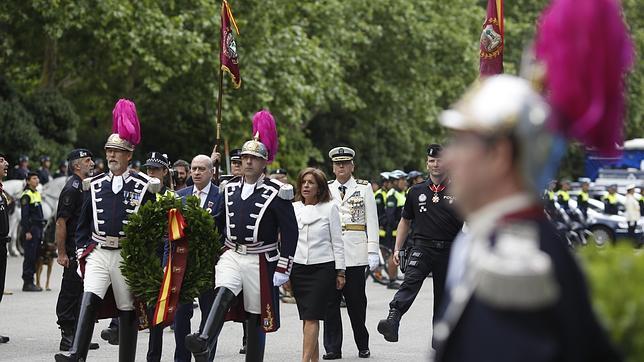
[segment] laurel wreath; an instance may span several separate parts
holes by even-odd
[[[122,243],[121,254],[123,258],[121,270],[134,296],[151,305],[156,303],[163,277],[162,261],[168,230],[168,211],[173,208],[180,210],[187,224],[185,231],[189,249],[187,263],[179,298],[181,303],[190,302],[202,292],[213,287],[213,274],[217,256],[216,251],[220,248],[218,234],[215,230],[213,217],[207,211],[200,207],[199,200],[196,196],[189,196],[185,203],[174,195],[166,195],[158,198],[155,202],[148,202],[140,207],[138,213],[130,215],[129,222],[124,229],[126,235]]]

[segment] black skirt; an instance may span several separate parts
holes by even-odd
[[[294,263],[293,270],[290,276],[291,285],[297,304],[300,320],[324,320],[326,308],[330,297],[335,296],[336,277],[335,262],[331,261],[326,263],[306,265]]]

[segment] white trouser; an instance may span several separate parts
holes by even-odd
[[[257,314],[261,314],[260,281],[259,260],[260,256],[264,258],[264,254],[249,254],[243,255],[231,250],[227,250],[220,258],[216,265],[215,276],[215,282],[216,288],[223,287],[230,289],[236,296],[243,291],[244,308],[246,312]]]
[[[84,284],[84,292],[91,292],[103,299],[111,283],[115,299],[117,309],[123,311],[130,311],[134,310],[134,303],[132,295],[124,277],[121,272],[120,267],[123,259],[120,254],[121,250],[113,250],[101,249],[98,245],[86,258],[86,262]]]

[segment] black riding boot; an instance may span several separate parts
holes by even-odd
[[[247,348],[245,362],[259,362],[263,361],[264,355],[266,335],[260,324],[260,314],[248,314],[248,318],[246,322],[247,326]]]
[[[223,326],[226,313],[230,308],[235,298],[234,292],[224,287],[215,289],[215,298],[211,309],[203,329],[200,333],[194,333],[185,337],[185,345],[188,350],[193,353],[196,362],[207,362],[210,354],[210,345],[214,344]]]
[[[135,311],[119,311],[119,362],[135,362],[138,328],[138,320]]]
[[[95,322],[96,312],[102,300],[100,297],[90,292],[85,292],[82,297],[81,305],[74,338],[71,350],[69,355],[59,353],[55,355],[55,360],[58,362],[71,361],[85,361],[87,357]]]

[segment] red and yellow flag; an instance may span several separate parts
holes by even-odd
[[[231,75],[234,88],[239,88],[241,85],[241,80],[238,60],[237,45],[232,29],[234,28],[236,34],[239,35],[238,28],[227,0],[222,0],[221,17],[220,53],[221,69]]]
[[[480,76],[486,76],[503,73],[504,30],[503,0],[488,0],[487,13],[480,40]]]

